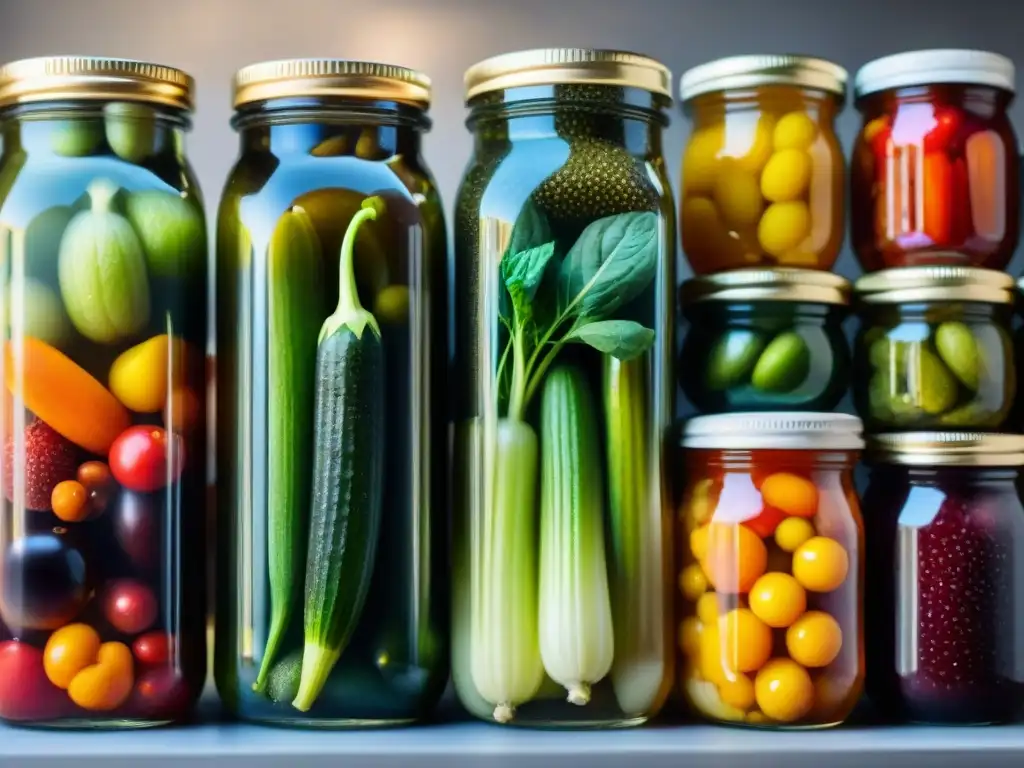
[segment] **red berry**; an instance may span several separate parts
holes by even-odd
[[[14,480],[15,464],[22,471],[21,462],[15,458],[24,458],[24,503],[26,508],[38,511],[51,511],[51,495],[55,486],[62,481],[74,478],[77,469],[78,449],[44,422],[37,419],[25,427],[23,450],[22,456],[16,457],[15,451],[23,446],[17,446],[12,434],[5,445],[3,471],[5,495],[9,501],[14,502]]]

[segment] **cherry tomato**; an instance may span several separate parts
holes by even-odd
[[[184,464],[184,449],[181,438],[158,426],[146,425],[135,425],[127,429],[117,437],[111,447],[109,455],[111,473],[118,482],[129,489],[144,492],[154,491],[176,481],[180,475]]]
[[[142,664],[149,666],[166,665],[170,658],[170,652],[172,638],[164,631],[153,631],[140,636],[134,641],[132,648],[136,659]]]
[[[75,704],[84,709],[99,711],[107,711],[115,709],[122,705],[131,694],[134,681],[132,655],[127,646],[119,642],[106,642],[98,650],[95,663],[81,670],[73,679],[68,688],[68,695]]]
[[[60,691],[49,682],[44,671],[43,653],[28,644],[13,640],[0,643],[0,717],[10,720],[37,720],[52,719],[61,715],[62,704]]]
[[[64,480],[55,486],[51,494],[51,504],[54,515],[65,522],[80,522],[88,518],[91,511],[88,494],[86,487],[76,480]]]
[[[772,536],[779,525],[786,517],[785,513],[774,507],[765,505],[759,515],[752,519],[744,521],[743,524],[752,530],[763,539]]]
[[[181,717],[189,706],[191,697],[188,685],[178,670],[171,668],[159,668],[144,672],[136,685],[132,703],[135,710],[143,717],[177,719]]]
[[[924,136],[923,144],[926,152],[943,152],[947,150],[959,127],[961,121],[960,114],[956,109],[946,106],[935,106],[933,114],[933,125]]]
[[[151,589],[140,581],[129,579],[123,579],[112,582],[107,588],[103,603],[105,619],[116,629],[126,635],[136,635],[149,629],[157,619],[158,607],[155,595]]]
[[[88,493],[89,503],[94,515],[103,512],[107,506],[111,497],[116,489],[109,467],[104,462],[96,461],[88,461],[79,466],[77,473],[77,481],[83,485]]]
[[[58,688],[67,689],[77,674],[87,667],[95,663],[102,641],[95,629],[84,623],[73,623],[65,626],[53,633],[47,641],[44,652],[44,667],[46,676]]]

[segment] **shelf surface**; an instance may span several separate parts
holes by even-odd
[[[949,766],[980,768],[1024,763],[1024,725],[970,728],[906,727],[844,727],[825,731],[775,732],[707,726],[657,726],[617,731],[566,732],[502,728],[477,722],[450,722],[430,726],[388,730],[325,732],[222,723],[122,732],[58,732],[0,726],[0,766],[7,768],[163,768],[186,765],[207,768],[266,768],[273,765],[294,768],[451,768],[460,767],[521,768],[528,757],[530,768],[681,768],[713,768],[749,766],[791,768],[861,768],[872,765],[942,768]]]

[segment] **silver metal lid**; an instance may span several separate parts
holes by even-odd
[[[858,450],[864,448],[863,427],[860,419],[852,415],[806,412],[779,412],[775,413],[742,413],[698,416],[687,421],[683,431],[682,446],[691,449],[735,450]]]
[[[755,88],[768,85],[783,85],[820,90],[844,97],[848,75],[845,69],[839,65],[823,59],[793,54],[763,54],[734,56],[711,61],[684,72],[680,79],[679,97],[684,102],[703,94],[728,90]]]
[[[997,53],[962,49],[933,49],[900,53],[876,59],[862,66],[854,77],[854,97],[858,98],[877,92],[896,88],[935,84],[968,84],[985,85],[1015,92],[1015,67],[1010,59]]]
[[[936,466],[1024,466],[1024,436],[1019,435],[973,432],[909,432],[872,435],[868,441],[868,460],[873,463],[879,463],[929,467]]]

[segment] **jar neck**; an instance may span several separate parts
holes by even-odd
[[[505,150],[510,145],[539,140],[581,141],[596,140],[620,146],[632,154],[640,156],[660,156],[662,152],[662,134],[668,120],[665,110],[671,101],[665,97],[639,89],[604,85],[545,85],[511,89],[484,94],[471,102],[467,125],[474,135],[476,153],[481,154]]]
[[[191,126],[190,114],[183,110],[152,104],[132,103],[135,110],[130,117],[125,117],[123,111],[115,111],[110,106],[116,103],[108,100],[82,100],[43,102],[19,105],[0,112],[4,152],[23,151],[33,156],[58,154],[54,149],[60,145],[62,136],[71,128],[103,134],[105,125],[121,119],[128,127],[144,120],[151,121],[154,127],[156,154],[166,145],[183,157],[185,149],[185,137]]]
[[[687,449],[687,464],[692,471],[705,472],[707,467],[726,472],[746,472],[768,466],[783,468],[791,467],[797,470],[805,470],[843,472],[852,472],[860,455],[857,451],[809,449],[803,450],[775,449],[742,450],[734,449]]]
[[[694,322],[705,320],[721,323],[752,321],[767,318],[789,318],[799,321],[815,322],[823,325],[830,322],[841,323],[848,313],[848,307],[840,305],[783,301],[731,302],[715,301],[705,301],[691,305],[686,312],[687,317]]]
[[[856,102],[857,109],[866,116],[876,116],[882,114],[896,112],[902,106],[914,104],[947,105],[958,107],[980,117],[990,119],[1001,114],[1006,114],[1014,98],[1013,94],[995,87],[980,85],[931,84],[880,91],[864,97]]]
[[[762,87],[714,92],[700,95],[685,104],[684,109],[698,125],[721,122],[727,114],[749,112],[780,114],[793,111],[800,111],[813,115],[819,124],[832,126],[842,105],[838,97],[829,92],[792,85],[767,85]]]
[[[1021,467],[939,466],[909,466],[890,464],[875,464],[871,466],[872,481],[878,481],[886,487],[898,488],[901,486],[941,488],[945,490],[956,488],[977,490],[986,489],[1012,490],[1021,482]]]
[[[936,309],[942,308],[949,315],[955,314],[964,321],[983,322],[997,322],[1001,324],[1009,324],[1012,319],[1013,308],[1009,305],[974,302],[937,302],[933,301],[899,304],[882,304],[866,305],[865,315],[870,316],[873,321],[881,321],[886,324],[895,324],[901,322],[933,322]]]
[[[396,155],[415,158],[420,154],[422,133],[430,128],[430,122],[422,109],[400,103],[342,98],[322,99],[283,99],[243,106],[233,115],[232,124],[239,134],[240,146],[242,153],[268,153],[279,157],[293,154],[323,157],[351,156],[373,160],[382,160]]]

